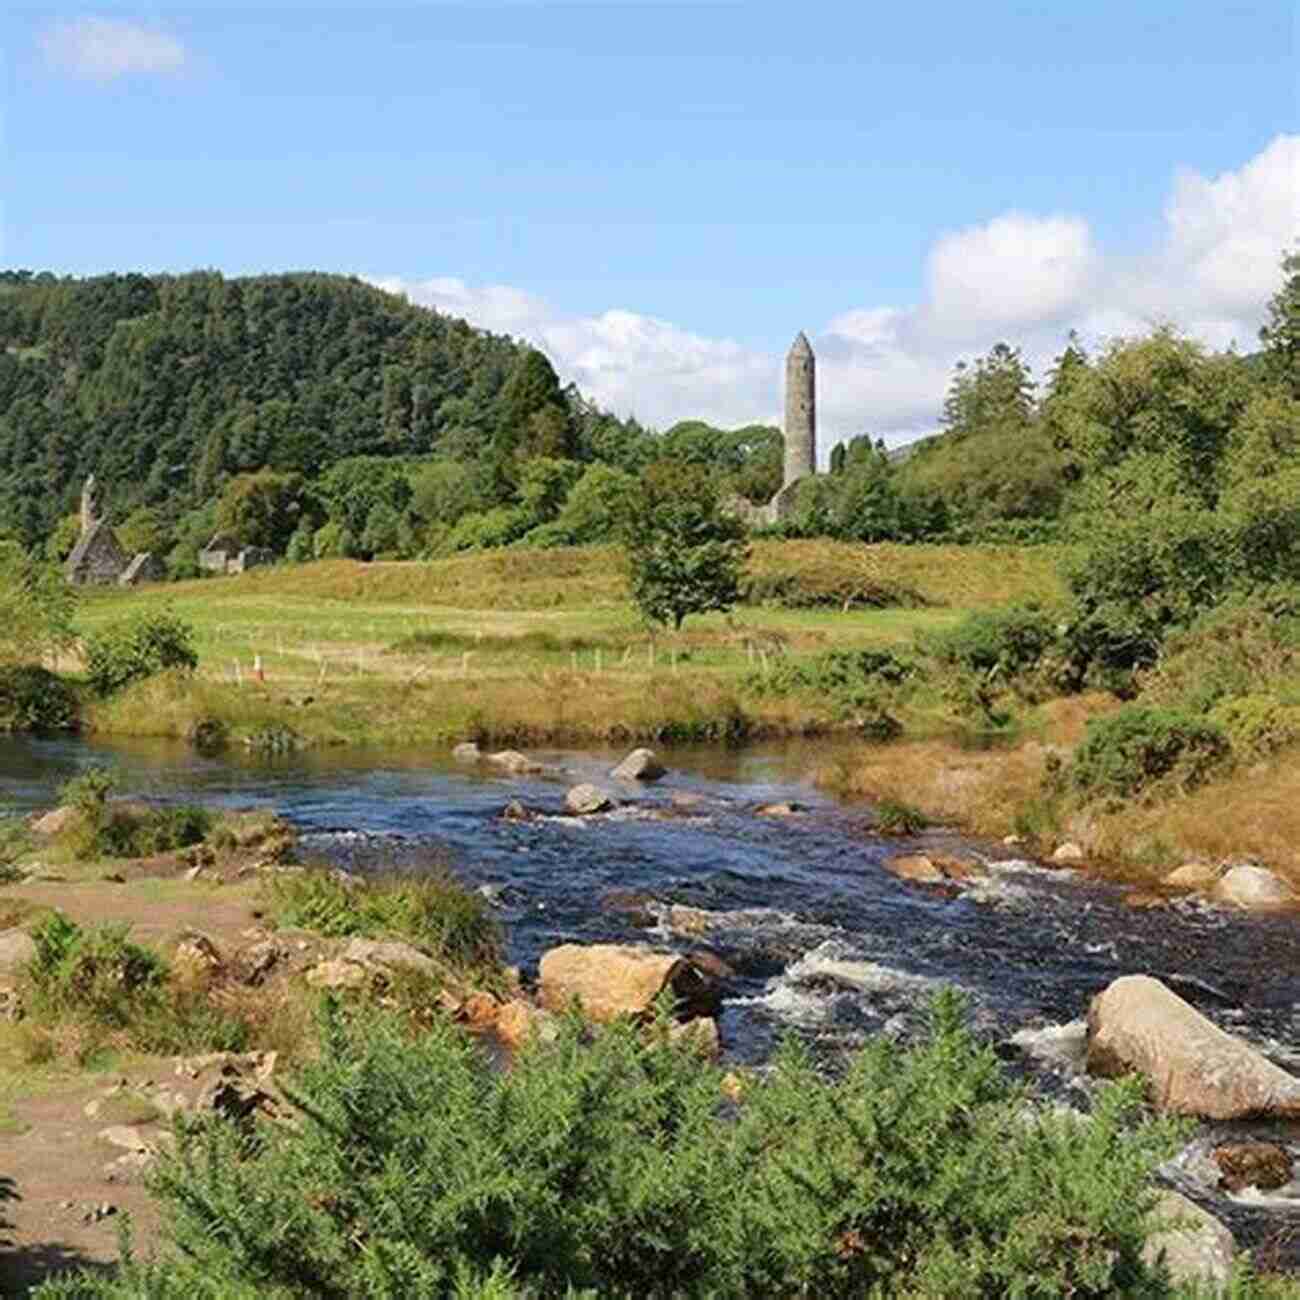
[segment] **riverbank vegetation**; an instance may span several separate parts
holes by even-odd
[[[828,1079],[797,1049],[784,1050],[769,1070],[748,1079],[738,1103],[727,1099],[722,1070],[668,1039],[624,1024],[591,1035],[571,1019],[550,1042],[532,1041],[505,1072],[494,1067],[464,1033],[440,1018],[414,1036],[399,1019],[324,1012],[321,1055],[302,1068],[290,1089],[295,1122],[259,1125],[256,1138],[220,1117],[179,1124],[176,1154],[161,1157],[149,1180],[165,1211],[163,1242],[112,1277],[87,1275],[48,1283],[36,1293],[44,1300],[256,1296],[449,1296],[523,1300],[547,1295],[760,1296],[1190,1296],[1143,1247],[1159,1224],[1150,1171],[1176,1146],[1177,1126],[1141,1118],[1137,1090],[1109,1084],[1088,1119],[1029,1110],[993,1055],[964,1029],[962,1003],[949,993],[933,1003],[928,1041],[905,1049],[882,1037],[858,1055],[839,1079]],[[1231,1290],[1236,1298],[1288,1295],[1287,1285],[1242,1273]]]

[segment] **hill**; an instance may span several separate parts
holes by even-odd
[[[106,485],[114,517],[121,521],[139,506],[154,507],[166,524],[210,500],[231,476],[267,468],[312,479],[341,460],[358,456],[441,455],[468,462],[499,460],[530,439],[532,453],[579,457],[629,428],[595,409],[574,390],[562,390],[548,362],[532,348],[425,309],[350,277],[308,273],[227,279],[215,271],[173,276],[114,274],[79,280],[17,271],[0,275],[0,527],[29,545],[51,533],[91,471]]]

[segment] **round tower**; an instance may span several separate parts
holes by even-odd
[[[815,358],[806,335],[800,331],[787,354],[785,374],[784,471],[783,488],[815,472],[816,458]]]

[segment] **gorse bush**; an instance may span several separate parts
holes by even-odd
[[[1085,739],[1075,751],[1066,775],[1069,784],[1084,795],[1128,797],[1140,794],[1158,782],[1171,781],[1186,789],[1195,788],[1229,760],[1232,746],[1221,726],[1200,717],[1136,705],[1129,705],[1110,715],[1089,722]]]
[[[500,956],[500,935],[485,899],[465,887],[440,870],[370,879],[348,878],[325,868],[277,875],[268,880],[263,897],[273,922],[282,927],[301,927],[331,937],[398,935],[455,964],[468,967],[495,965]]]
[[[1210,711],[1208,720],[1221,728],[1229,738],[1234,755],[1245,760],[1265,758],[1278,751],[1300,743],[1300,700],[1287,702],[1269,694],[1256,693],[1223,700]]]
[[[1102,1089],[1091,1117],[1036,1112],[964,1026],[961,1001],[946,993],[933,1004],[929,1040],[909,1050],[879,1039],[858,1054],[841,1078],[830,1081],[795,1047],[749,1081],[739,1107],[722,1099],[720,1070],[680,1047],[627,1026],[610,1027],[588,1042],[580,1024],[567,1023],[555,1042],[526,1047],[510,1071],[494,1070],[473,1041],[442,1021],[413,1040],[393,1018],[359,1019],[326,1009],[321,1057],[304,1067],[292,1092],[300,1113],[297,1124],[264,1129],[255,1143],[218,1118],[186,1123],[175,1156],[162,1158],[150,1182],[166,1211],[168,1243],[151,1262],[127,1259],[118,1278],[88,1275],[45,1285],[41,1300],[197,1300],[233,1297],[669,1297],[754,1298],[898,1296],[965,1298],[1168,1297],[1176,1293],[1159,1270],[1142,1260],[1155,1165],[1174,1151],[1181,1131],[1172,1121],[1143,1122],[1136,1088],[1114,1085]]]
[[[42,667],[30,664],[0,664],[0,732],[49,732],[69,730],[76,726],[79,710],[77,694],[64,679]]]
[[[85,639],[84,654],[88,682],[99,695],[109,695],[132,682],[168,669],[194,669],[199,660],[193,646],[193,628],[170,610],[148,612],[142,611],[130,617],[112,623]]]

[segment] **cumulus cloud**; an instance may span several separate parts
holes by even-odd
[[[163,31],[128,21],[97,17],[85,17],[56,23],[41,33],[40,44],[46,59],[51,66],[78,78],[104,83],[135,74],[176,73],[184,67],[187,57],[185,47],[177,38]]]
[[[1282,135],[1239,169],[1212,176],[1181,170],[1173,180],[1159,240],[1140,257],[1118,257],[1097,246],[1086,221],[1077,215],[1007,212],[986,223],[940,234],[927,259],[924,299],[912,305],[849,306],[815,332],[822,457],[840,439],[865,430],[895,441],[934,428],[955,360],[979,355],[1001,339],[1019,345],[1040,374],[1073,328],[1093,343],[1169,320],[1213,347],[1252,346],[1268,300],[1279,284],[1279,256],[1300,236],[1300,135]],[[447,277],[413,282],[391,279],[378,283],[483,327],[526,339],[546,352],[561,374],[607,408],[662,428],[682,418],[703,418],[722,425],[778,419],[782,358],[623,308],[585,317],[566,316],[535,295],[506,285],[475,286]]]

